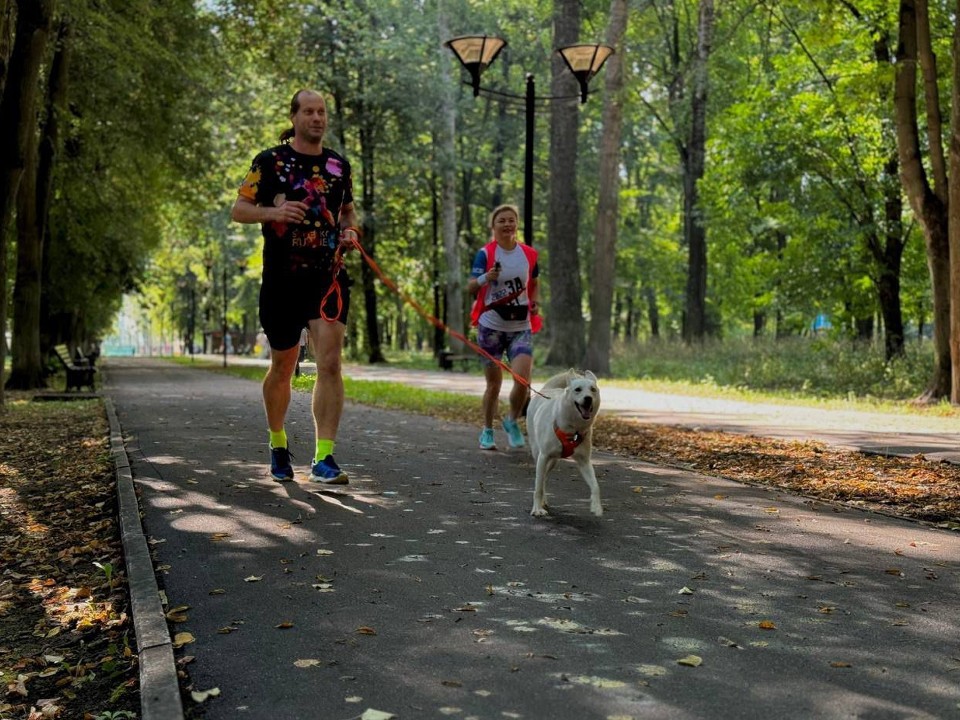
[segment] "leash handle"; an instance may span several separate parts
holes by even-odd
[[[342,292],[338,278],[340,271],[343,267],[344,263],[340,246],[337,247],[331,267],[332,279],[329,287],[321,300],[319,309],[320,317],[327,322],[334,322],[338,320],[342,312],[343,304]],[[336,298],[336,313],[332,316],[328,315],[325,309],[328,300],[334,294]],[[358,241],[353,241],[359,246]]]

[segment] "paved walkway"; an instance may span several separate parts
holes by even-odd
[[[960,417],[937,417],[930,415],[834,410],[770,403],[757,403],[652,392],[627,387],[605,380],[602,384],[602,413],[613,413],[645,422],[698,428],[786,439],[816,439],[836,447],[885,454],[914,456],[920,453],[930,459],[960,463]],[[477,375],[456,371],[450,372],[411,370],[383,365],[374,366],[349,364],[344,369],[345,375],[353,379],[384,380],[426,388],[480,396],[483,391],[483,379]],[[266,366],[267,360],[230,356],[229,363]],[[505,402],[511,384],[505,381],[502,396]],[[312,371],[312,364],[303,365],[306,372]],[[218,362],[219,356],[203,356]]]
[[[268,479],[258,383],[158,361],[108,359],[103,372],[141,504],[143,528],[169,608],[188,606],[170,632],[189,633],[194,640],[175,650],[197,691],[218,691],[190,713],[207,719],[276,718],[347,720],[375,708],[404,720],[445,717],[580,720],[618,718],[956,718],[960,704],[960,536],[948,531],[599,453],[595,459],[606,511],[600,520],[589,515],[586,489],[569,462],[557,467],[548,486],[553,516],[545,521],[530,518],[533,466],[526,451],[483,453],[475,449],[476,427],[348,404],[336,455],[353,479],[344,489],[321,488],[302,481],[313,444],[308,395],[295,393],[287,425],[300,482],[277,484]],[[178,717],[180,709],[156,702],[143,720]],[[131,587],[141,592],[147,578],[131,575]],[[437,382],[459,382],[458,373],[446,373]],[[170,678],[149,665],[145,673]]]

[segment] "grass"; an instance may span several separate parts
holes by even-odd
[[[960,410],[946,401],[930,405],[919,405],[913,401],[922,394],[932,371],[933,360],[931,344],[909,343],[904,357],[887,364],[880,347],[818,338],[793,337],[775,341],[770,339],[711,341],[692,346],[668,341],[615,346],[612,354],[610,382],[625,387],[672,394],[849,410],[944,417],[960,416]],[[401,390],[386,383],[365,387],[369,383],[346,381],[347,397],[360,403],[417,410],[422,404],[453,409],[460,403],[446,394],[410,388]],[[395,367],[434,370],[438,367],[431,352],[390,352],[389,363]],[[534,384],[565,368],[543,366],[544,347],[536,347]],[[251,378],[262,379],[262,368],[229,367],[229,372]],[[307,375],[299,379],[301,390],[311,387],[313,381]],[[483,382],[477,369],[478,382]]]
[[[645,387],[689,394],[731,397],[756,401],[837,406],[866,410],[879,408],[886,412],[908,411],[951,415],[956,411],[946,402],[921,408],[912,402],[924,392],[932,372],[933,356],[930,343],[906,345],[904,356],[888,363],[880,347],[822,338],[793,337],[776,341],[768,339],[741,339],[690,346],[681,343],[667,342],[616,347],[611,360],[613,378],[642,382]]]

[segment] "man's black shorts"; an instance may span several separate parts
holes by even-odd
[[[260,323],[268,339],[271,349],[286,350],[298,345],[302,329],[312,320],[322,316],[329,320],[335,319],[346,325],[349,306],[351,282],[345,270],[341,269],[337,279],[338,288],[331,289],[330,275],[326,273],[303,278],[265,279],[260,289],[259,304]],[[321,301],[323,306],[321,314]]]

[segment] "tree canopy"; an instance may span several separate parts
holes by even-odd
[[[523,203],[526,129],[523,95],[527,74],[535,78],[538,98],[533,119],[533,223],[521,233],[540,250],[547,339],[552,357],[578,364],[594,318],[609,346],[648,338],[804,334],[819,315],[829,317],[833,334],[854,339],[882,337],[892,358],[910,337],[923,337],[936,319],[925,231],[900,182],[894,88],[903,10],[877,0],[765,0],[618,2],[587,0],[571,16],[565,2],[442,0],[301,3],[290,0],[44,0],[49,33],[36,58],[36,96],[30,134],[39,145],[58,119],[43,236],[38,343],[84,346],[109,334],[124,296],[178,347],[213,344],[224,326],[241,346],[254,343],[261,240],[257,228],[229,223],[229,205],[254,154],[278,142],[293,92],[307,86],[327,94],[332,121],[325,142],[351,159],[368,248],[385,271],[419,304],[461,328],[469,308],[456,279],[466,277],[470,260],[487,238],[486,215],[496,203]],[[384,359],[384,349],[428,348],[437,343],[431,324],[377,281],[354,253],[347,266],[359,283],[348,332],[348,352],[375,362]],[[604,42],[616,11],[624,14],[617,59],[622,81],[608,90],[601,70],[582,105],[554,99],[558,41]],[[476,98],[441,38],[478,32],[504,37],[508,46],[482,76],[483,93]],[[7,101],[17,89],[7,68],[21,67],[33,2],[9,0],[0,6],[0,86]],[[956,19],[945,5],[917,1],[928,12],[931,49],[950,62]],[[12,221],[27,210],[13,208],[5,221],[8,266],[3,272],[8,298],[17,282],[18,249],[30,240]],[[56,57],[69,49],[62,99],[54,100]],[[2,159],[17,184],[18,157]],[[934,78],[950,88],[945,61]]]

